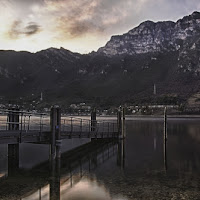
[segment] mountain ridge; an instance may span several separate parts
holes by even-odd
[[[121,36],[113,36],[107,44],[96,52],[88,54],[83,54],[75,53],[63,48],[50,48],[34,53],[23,51],[19,52],[10,50],[0,50],[0,94],[7,99],[23,97],[27,100],[39,99],[40,93],[43,92],[45,101],[50,102],[63,102],[67,103],[82,102],[93,102],[100,105],[117,104],[132,102],[148,102],[156,101],[164,95],[177,100],[173,103],[180,103],[180,99],[185,101],[193,94],[199,92],[200,80],[200,12],[194,12],[191,15],[184,17],[176,22],[167,21],[159,22],[146,21]],[[157,87],[157,94],[153,95],[153,86],[155,83]]]
[[[120,35],[112,36],[105,46],[100,48],[98,52],[109,56],[127,54],[131,55],[136,54],[169,50],[178,50],[181,40],[185,40],[187,37],[191,37],[198,33],[199,36],[200,24],[200,13],[196,11],[191,14],[191,15],[183,17],[182,19],[177,20],[177,22],[167,21],[158,22],[148,21],[143,22],[138,26],[130,30],[126,34]],[[140,42],[138,45],[138,40]]]

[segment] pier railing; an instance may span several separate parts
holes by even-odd
[[[31,131],[39,131],[41,132],[46,131],[50,131],[50,118],[48,113],[38,113],[25,111],[21,111],[18,109],[0,109],[0,121],[1,127],[0,125],[0,130],[16,130],[14,131],[18,130],[26,132]]]
[[[66,132],[71,134],[72,137],[73,135],[73,133],[78,133],[79,137],[83,136],[81,135],[87,133],[89,138],[91,133],[98,134],[103,138],[106,133],[108,138],[108,136],[113,136],[118,133],[118,125],[116,121],[95,120],[84,119],[76,117],[67,116],[61,118],[61,132]]]
[[[49,113],[39,113],[20,110],[16,108],[0,109],[0,143],[9,142],[18,143],[25,142],[46,142],[54,145],[61,142],[60,140],[70,138],[106,138],[125,138],[124,124],[125,120],[123,112],[119,111],[116,121],[104,120],[97,120],[96,115],[96,110],[92,111],[91,115],[91,119],[61,115],[61,109],[58,107],[52,107],[51,112]]]

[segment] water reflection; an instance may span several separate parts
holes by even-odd
[[[164,170],[167,171],[167,141],[164,137],[163,144],[163,150],[164,164]]]
[[[118,197],[112,197],[110,193],[103,184],[99,184],[97,180],[93,179],[92,181],[90,178],[85,177],[76,185],[72,188],[68,190],[64,189],[65,190],[61,190],[61,200],[125,200],[128,198]]]
[[[119,200],[144,199],[199,199],[200,193],[200,142],[199,121],[191,120],[172,120],[168,121],[167,132],[168,137],[166,144],[163,139],[164,131],[162,120],[144,121],[127,121],[127,136],[126,140],[115,143],[95,143],[78,148],[74,151],[69,151],[62,154],[61,160],[51,160],[51,162],[44,162],[36,166],[29,170],[19,169],[17,175],[10,175],[6,178],[0,180],[0,199],[7,199],[11,200],[16,199],[34,200],[38,199],[47,200],[45,199],[78,200],[90,199]]]
[[[60,192],[61,200],[128,200],[127,198],[120,196],[116,196],[112,197],[110,193],[103,184],[99,184],[97,180],[95,178],[91,179],[90,177],[83,177],[77,184],[72,187],[71,187],[66,183],[62,184],[60,190]],[[50,187],[51,186],[47,185],[34,193],[26,197],[22,198],[22,200],[37,200],[35,199],[42,200],[48,200],[53,198],[49,195],[50,193]],[[55,199],[59,199],[59,197],[55,197]]]
[[[117,142],[93,141],[91,143],[83,145],[75,149],[62,154],[62,162],[59,156],[55,158],[51,157],[50,161],[45,162],[35,167],[30,170],[26,170],[19,168],[19,148],[16,148],[20,145],[9,145],[8,148],[9,155],[8,156],[8,177],[4,180],[0,180],[0,188],[6,188],[6,185],[9,185],[9,187],[12,191],[12,193],[8,193],[5,189],[0,195],[5,199],[48,199],[53,200],[66,199],[66,194],[71,193],[71,197],[67,199],[76,199],[75,195],[73,191],[77,191],[78,188],[83,188],[82,191],[86,191],[86,188],[93,190],[87,195],[91,195],[91,199],[101,199],[100,196],[103,198],[111,199],[105,189],[99,186],[95,180],[95,177],[91,178],[91,174],[100,166],[107,162],[110,158],[116,157],[116,154],[121,154],[117,156],[120,160],[125,160],[119,157],[124,155],[122,151],[124,149],[119,149],[120,144]],[[18,190],[23,186],[23,192]],[[85,196],[81,199],[90,199]],[[95,188],[99,191],[103,192],[95,192]],[[33,178],[34,184],[30,182]],[[16,184],[20,183],[18,188]],[[56,150],[61,152],[61,149]],[[96,197],[93,195],[96,193]],[[84,182],[85,184],[83,189]]]

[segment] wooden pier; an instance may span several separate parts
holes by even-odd
[[[94,110],[91,114],[91,119],[85,119],[77,117],[65,116],[61,116],[61,109],[58,107],[52,107],[50,114],[42,113],[35,113],[23,111],[16,109],[0,110],[0,144],[6,144],[29,143],[43,143],[52,144],[53,147],[60,143],[62,139],[83,138],[97,139],[102,138],[108,138],[112,139],[117,138],[124,138],[124,120],[121,119],[122,115],[120,110],[116,122],[112,121],[101,121],[96,119],[96,111]]]
[[[61,151],[62,139],[87,138],[91,140],[105,139],[114,140],[119,139],[123,139],[125,135],[124,133],[125,117],[122,121],[120,116],[124,116],[119,110],[118,117],[116,122],[106,121],[100,121],[96,119],[96,110],[94,109],[91,114],[91,119],[86,119],[68,116],[61,116],[61,108],[53,106],[49,114],[43,113],[35,113],[23,111],[16,109],[0,110],[0,144],[8,144],[8,160],[10,161],[9,165],[19,166],[19,147],[20,143],[27,143],[46,144],[50,144],[50,156],[52,160],[56,159],[61,157]]]
[[[0,144],[8,144],[8,177],[15,176],[21,170],[19,166],[20,154],[19,149],[20,143],[26,143],[47,144],[50,146],[49,161],[40,165],[38,169],[41,170],[42,168],[47,169],[50,173],[50,199],[60,199],[60,168],[68,168],[71,175],[71,170],[78,164],[81,166],[88,159],[88,155],[92,155],[93,158],[89,159],[89,171],[91,167],[91,160],[97,164],[98,164],[97,155],[102,151],[101,147],[104,147],[104,143],[112,142],[115,146],[116,142],[120,144],[125,135],[125,116],[123,110],[119,110],[116,121],[97,120],[96,114],[96,110],[94,109],[91,114],[91,119],[61,115],[61,108],[53,106],[51,109],[50,113],[36,113],[24,111],[17,109],[4,109],[0,110]],[[81,146],[72,151],[63,154],[62,157],[68,156],[66,162],[61,162],[61,145],[63,139],[72,139],[75,138],[87,138],[91,140],[91,142],[83,146]],[[121,154],[117,158],[117,163],[123,166],[124,160],[120,156],[124,154],[119,149],[124,149],[122,145],[118,145],[118,151]],[[103,162],[107,159],[103,152],[102,157]],[[108,159],[111,154],[108,147]],[[37,171],[37,166],[32,171]],[[68,166],[69,162],[72,165]],[[77,161],[77,154],[79,159]],[[50,165],[50,167],[45,167]]]

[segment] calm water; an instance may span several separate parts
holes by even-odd
[[[59,168],[59,162],[55,164],[55,170],[51,169],[52,164],[48,160],[48,145],[42,145],[25,144],[20,146],[20,168],[15,175],[9,175],[8,170],[7,146],[3,145],[0,146],[0,199],[44,200],[49,199],[74,200],[121,200],[144,199],[187,199],[200,199],[200,120],[176,119],[172,119],[168,121],[168,135],[166,155],[164,157],[163,138],[163,122],[159,119],[146,119],[144,120],[136,119],[134,120],[127,120],[127,136],[125,141],[120,143],[104,144],[95,144],[92,146],[87,146],[72,154],[63,153]],[[88,140],[63,141],[63,152],[71,148],[81,144],[85,144]]]

